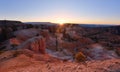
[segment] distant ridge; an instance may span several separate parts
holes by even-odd
[[[23,22],[26,24],[51,24],[51,22]]]
[[[16,25],[20,25],[24,24],[20,21],[8,20],[0,20],[0,26],[3,26],[7,25],[5,26],[14,25],[12,24]]]
[[[114,25],[102,24],[104,25],[96,24],[78,24],[82,27],[92,27],[90,28],[95,27],[107,27],[116,26],[118,25]]]
[[[88,28],[101,27],[105,27],[118,26],[118,25],[105,24],[76,24],[78,25],[82,27],[88,27],[86,28],[90,27]],[[45,22],[23,22],[26,24],[38,24],[36,25],[41,24],[51,25],[56,24],[58,23]],[[74,24],[76,23],[64,23],[67,24]]]

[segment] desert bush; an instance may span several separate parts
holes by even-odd
[[[86,56],[81,52],[79,52],[75,54],[75,60],[78,62],[85,62],[86,60]]]
[[[34,28],[34,25],[30,24],[29,25],[28,23],[27,28]]]
[[[22,54],[26,55],[26,56],[30,57],[34,56],[29,52],[25,51],[18,51],[20,50],[16,51],[13,53],[13,57],[16,57]]]
[[[0,54],[4,53],[6,51],[0,51]]]
[[[110,50],[114,50],[114,47],[108,47],[105,49]]]
[[[0,51],[4,50],[5,48],[6,50],[6,46],[2,46],[1,48],[0,46]]]
[[[20,55],[22,53],[18,51],[16,51],[13,53],[13,57],[16,57]]]
[[[14,48],[18,46],[17,44],[12,44],[10,45]]]

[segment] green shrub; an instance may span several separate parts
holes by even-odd
[[[86,60],[86,56],[81,52],[79,52],[75,54],[75,60],[78,62],[85,62]]]

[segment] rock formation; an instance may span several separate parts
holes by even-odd
[[[40,53],[45,54],[46,44],[45,39],[41,36],[37,36],[39,37],[34,37],[30,39],[27,40],[19,46],[18,45],[18,49],[25,48],[23,49],[28,49],[36,53]]]
[[[23,42],[37,35],[37,33],[38,35],[40,31],[36,29],[32,28],[30,29],[26,29],[15,31],[14,34],[16,37],[17,38],[20,40],[24,41]]]

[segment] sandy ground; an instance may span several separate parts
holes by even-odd
[[[69,62],[61,61],[57,60],[59,61],[49,61],[51,60],[42,61],[36,60],[32,58],[28,57],[24,55],[21,55],[15,58],[12,58],[8,60],[1,62],[0,63],[0,72],[120,72],[120,59],[115,59],[100,61],[87,61],[86,64],[84,63]]]

